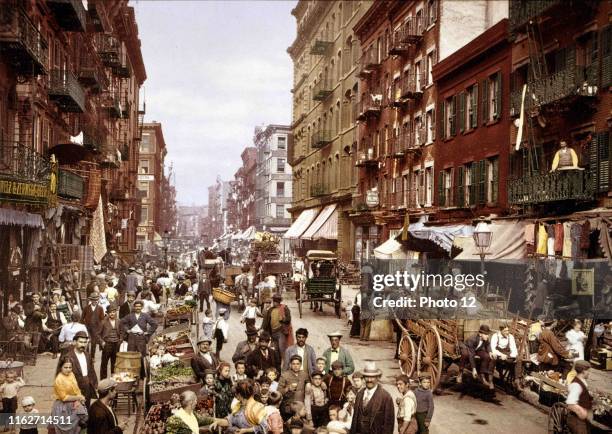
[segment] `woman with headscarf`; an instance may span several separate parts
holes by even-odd
[[[203,417],[194,412],[197,402],[197,395],[192,391],[185,391],[180,396],[180,400],[181,408],[175,412],[172,416],[167,419],[166,426],[166,434],[199,434],[200,427],[207,426],[211,432],[215,432],[216,426],[227,426],[227,422],[223,419],[207,417]]]
[[[65,357],[60,360],[53,387],[55,401],[52,408],[52,416],[57,420],[64,423],[53,425],[54,429],[57,434],[76,434],[80,433],[82,428],[86,426],[88,414],[84,405],[85,399],[79,387],[75,376],[70,358]]]

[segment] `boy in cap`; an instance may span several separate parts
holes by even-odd
[[[315,427],[327,425],[328,419],[328,400],[327,395],[323,381],[323,374],[319,371],[315,371],[311,376],[311,383],[307,384],[305,390],[305,403],[307,414],[307,418]]]
[[[291,356],[289,364],[290,368],[282,373],[279,382],[279,390],[283,396],[284,406],[290,405],[292,402],[299,401],[304,402],[305,394],[305,388],[309,378],[305,371],[301,370],[302,362],[302,358],[296,354]]]
[[[35,407],[35,399],[31,396],[26,396],[21,400],[21,404],[23,411],[22,417],[23,416],[37,415],[39,412]],[[25,423],[20,425],[20,434],[38,434],[37,425],[36,423],[30,424]],[[27,421],[27,417],[23,419]]]
[[[219,315],[216,320],[214,326],[214,338],[216,341],[216,357],[219,358],[221,350],[222,350],[223,344],[227,342],[229,330],[229,325],[226,320],[224,316],[226,312],[226,308],[220,308],[219,311]]]
[[[566,401],[567,407],[570,411],[567,418],[567,423],[572,433],[588,433],[590,428],[588,421],[589,415],[592,411],[593,399],[588,390],[586,382],[589,376],[589,370],[591,366],[589,361],[577,360],[574,367],[576,373],[575,377],[568,387],[568,393]]]
[[[102,355],[100,367],[100,378],[103,379],[107,377],[107,369],[108,363],[110,360],[110,368],[111,376],[114,372],[117,354],[119,350],[120,340],[122,335],[121,322],[117,318],[117,308],[115,304],[111,303],[108,308],[107,315],[102,324],[101,335]]]
[[[416,411],[415,416],[417,421],[419,434],[429,434],[429,427],[432,417],[433,417],[434,407],[433,395],[431,389],[431,378],[428,374],[424,374],[419,377],[419,387],[414,392],[416,399]]]
[[[344,372],[344,366],[342,362],[336,359],[331,366],[331,373],[326,375],[324,382],[327,387],[326,388],[329,405],[338,405],[341,409],[346,401],[346,394],[351,386],[351,382]]]
[[[89,410],[87,424],[87,434],[121,434],[126,426],[128,421],[123,422],[120,426],[118,423],[118,419],[113,410],[111,403],[116,396],[116,382],[112,379],[103,379],[98,385],[98,391],[99,399],[92,404]]]

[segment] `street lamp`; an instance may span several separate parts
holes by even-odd
[[[165,268],[167,271],[168,267],[168,251],[170,235],[168,230],[165,230],[162,238],[163,240],[164,258]]]
[[[473,234],[473,238],[481,260],[481,274],[485,274],[485,267],[484,260],[486,256],[491,245],[492,239],[492,232],[489,225],[485,220],[484,217],[481,217],[477,224]]]

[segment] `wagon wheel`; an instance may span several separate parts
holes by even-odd
[[[548,434],[563,434],[569,432],[567,429],[567,406],[563,403],[558,402],[553,404],[549,411],[548,418],[548,425],[547,430]]]
[[[438,332],[435,326],[432,326],[427,329],[421,337],[419,344],[417,358],[418,374],[427,373],[431,375],[432,390],[436,388],[440,380],[442,370],[443,356],[442,343]]]
[[[408,333],[403,333],[399,345],[399,367],[402,373],[403,374],[411,377],[414,371],[416,351],[415,346],[413,341]]]

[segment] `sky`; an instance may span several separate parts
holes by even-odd
[[[236,170],[242,165],[240,154],[245,147],[251,145],[255,126],[266,124],[289,124],[291,119],[292,62],[286,51],[295,38],[296,29],[295,20],[290,13],[297,1],[215,1],[133,0],[129,3],[134,6],[147,76],[142,93],[146,102],[145,122],[161,121],[168,152],[165,165],[172,163],[176,175],[177,199],[180,205],[202,205],[207,203],[207,187],[215,182],[218,174],[224,180],[231,180]]]

